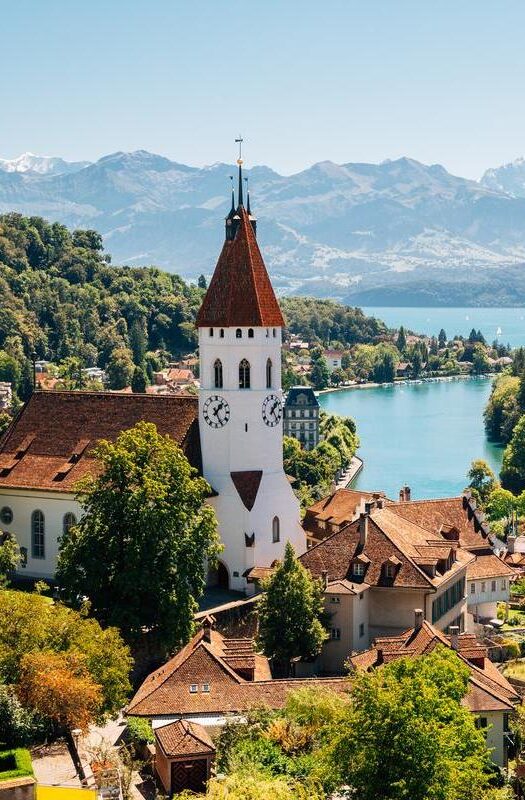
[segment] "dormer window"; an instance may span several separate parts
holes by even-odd
[[[210,691],[210,687],[209,683],[206,683],[202,684],[202,692],[205,693],[209,693]]]
[[[248,331],[248,338],[254,339],[254,332],[253,328],[249,328]]]
[[[364,564],[358,561],[354,561],[352,565],[352,572],[354,576],[362,576],[364,575],[365,569]]]
[[[191,684],[190,687],[190,693],[197,693],[198,691],[198,685],[196,684]]]
[[[236,328],[236,338],[240,339],[241,337],[242,339],[242,331],[239,327],[237,330]]]
[[[384,566],[384,573],[385,577],[389,579],[393,579],[395,576],[395,571],[396,573],[395,566],[391,563],[387,562]]]

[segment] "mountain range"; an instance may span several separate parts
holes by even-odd
[[[439,165],[425,165],[407,157],[378,164],[321,162],[292,176],[284,176],[263,165],[246,171],[251,191],[252,208],[257,215],[259,240],[274,283],[280,292],[334,297],[353,304],[430,305],[513,305],[525,303],[525,159],[486,172],[479,182],[452,175]],[[136,265],[155,264],[190,278],[211,273],[223,240],[223,219],[230,206],[230,178],[236,167],[221,163],[199,169],[144,151],[112,153],[93,163],[25,154],[14,160],[0,159],[0,212],[13,211],[59,221],[69,226],[99,229],[115,262]]]

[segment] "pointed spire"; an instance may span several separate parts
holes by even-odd
[[[233,175],[230,175],[231,187],[231,204],[230,215],[232,215],[232,217],[235,210],[235,199],[234,192]]]
[[[249,216],[251,215],[250,204],[249,186],[248,181],[248,177],[245,177],[246,189],[247,202],[247,206],[246,209]]]

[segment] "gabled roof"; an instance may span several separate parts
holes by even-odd
[[[384,586],[420,588],[436,587],[464,569],[465,565],[474,560],[474,556],[460,548],[455,549],[450,542],[396,515],[388,507],[372,511],[367,518],[367,534],[364,546],[360,544],[359,520],[354,521],[310,549],[300,557],[302,564],[310,570],[314,576],[319,577],[326,571],[329,580],[356,579],[352,572],[352,563],[363,556],[370,561],[365,570],[363,581],[372,586]],[[425,572],[423,565],[436,562],[454,550],[456,559],[444,574],[438,573],[433,577]],[[392,557],[400,561],[393,578],[386,578],[382,565]]]
[[[473,552],[489,552],[492,548],[486,532],[481,526],[483,521],[472,500],[466,495],[458,497],[400,502],[389,502],[388,507],[394,513],[430,531],[438,532],[454,529],[458,532],[460,546]]]
[[[181,719],[161,727],[155,729],[155,735],[157,740],[160,744],[164,753],[168,757],[177,756],[210,755],[215,753],[215,747],[209,735],[201,725]]]
[[[241,217],[235,238],[231,241],[225,241],[213,275],[196,320],[196,327],[229,327],[266,326],[283,327],[285,323],[275,295],[248,215],[241,205],[236,212]]]
[[[490,555],[478,555],[473,563],[469,564],[467,571],[467,580],[499,578],[513,578],[518,574],[516,570],[506,564],[505,561],[494,554]]]
[[[473,635],[463,634],[457,637],[457,655],[468,667],[470,672],[468,692],[461,702],[474,713],[496,710],[510,711],[519,700],[519,696],[510,684],[488,658],[486,649]],[[425,620],[419,629],[411,628],[398,636],[376,638],[373,648],[350,658],[350,663],[355,669],[366,670],[377,667],[403,657],[415,657],[431,653],[437,645],[452,646],[451,639]]]
[[[312,504],[307,510],[305,517],[305,523],[319,521],[326,521],[340,525],[341,524],[350,522],[354,519],[359,508],[364,502],[370,502],[377,498],[385,498],[384,492],[368,492],[343,488],[339,488],[331,494]]]
[[[62,392],[38,391],[33,394],[0,442],[0,487],[40,489],[65,492],[72,492],[77,481],[88,473],[96,474],[98,467],[90,452],[100,439],[115,440],[120,432],[132,427],[141,420],[154,423],[161,434],[168,434],[181,447],[192,464],[200,471],[201,463],[197,398],[192,396],[156,396],[141,394],[119,394],[104,392]]]
[[[216,631],[211,630],[211,642],[207,641],[201,629],[183,649],[160,669],[151,674],[143,683],[127,707],[127,714],[150,717],[159,716],[238,712],[242,712],[263,703],[272,708],[278,708],[283,705],[289,692],[307,686],[320,686],[344,693],[348,688],[348,679],[306,679],[272,680],[267,659],[254,651],[253,641],[248,639],[228,640]],[[245,672],[245,667],[238,663],[246,656],[253,658],[255,663],[254,680],[247,680],[234,670],[241,668]],[[209,691],[202,691],[202,684],[208,684]],[[190,692],[190,685],[196,685],[198,690]],[[235,669],[230,666],[228,661],[235,665]]]

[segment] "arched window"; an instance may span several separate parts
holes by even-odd
[[[71,527],[75,526],[77,521],[75,515],[71,512],[69,512],[64,515],[63,520],[63,535],[67,535]]]
[[[223,370],[222,363],[218,358],[214,363],[214,384],[215,388],[223,388]]]
[[[242,331],[239,327],[237,330],[236,328],[236,338],[242,338]]]
[[[250,366],[249,362],[244,358],[239,365],[239,389],[250,389]]]
[[[268,358],[266,364],[266,387],[271,389],[272,385],[272,363],[271,359]]]
[[[276,335],[276,330],[277,329],[273,328],[273,336],[275,339]]]
[[[44,514],[39,510],[32,512],[31,523],[32,558],[41,559],[45,558],[45,521]]]
[[[275,515],[272,522],[272,540],[274,544],[280,541],[280,522],[279,518]]]
[[[212,328],[210,328],[209,331],[209,336],[212,337],[213,337],[214,333],[214,329]]]
[[[248,331],[248,338],[254,338],[254,332],[253,328],[249,328]]]
[[[222,327],[220,330],[220,335],[219,333],[220,338],[224,338],[224,330]]]

